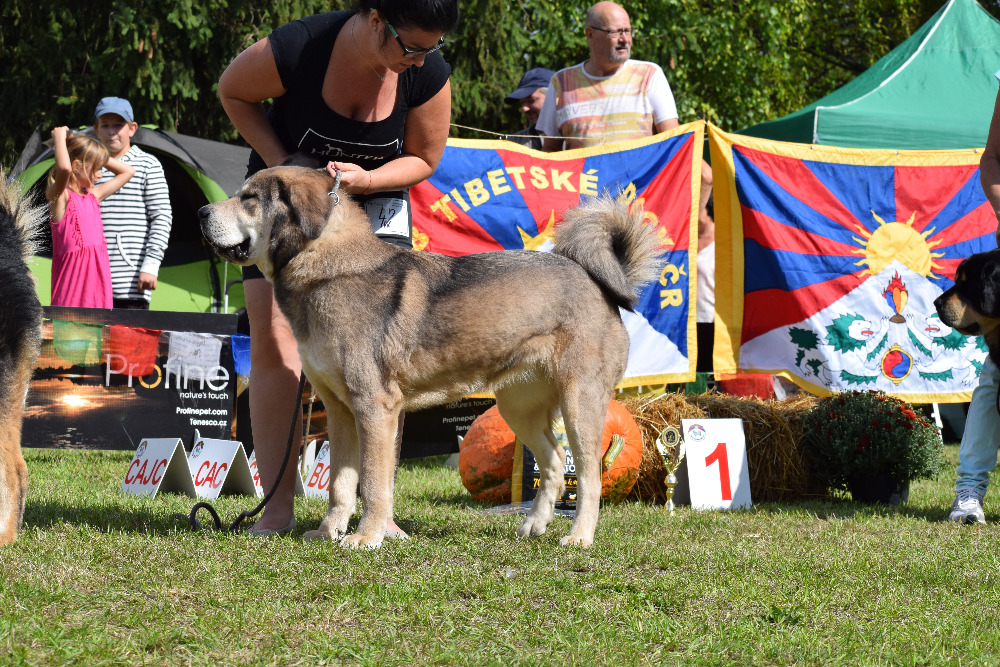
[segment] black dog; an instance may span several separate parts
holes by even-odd
[[[28,387],[39,352],[41,336],[42,310],[36,291],[35,281],[27,265],[27,259],[34,253],[37,234],[46,220],[46,207],[32,205],[20,192],[17,183],[8,182],[5,174],[0,169],[0,546],[14,541],[22,520],[27,486],[27,470],[20,447],[23,412]]]
[[[954,285],[939,296],[934,302],[937,311],[943,323],[965,335],[982,335],[988,347],[990,358],[1000,366],[1000,249],[972,255],[961,262],[956,272]]]

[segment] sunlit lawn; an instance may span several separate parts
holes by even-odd
[[[31,479],[25,527],[17,543],[0,551],[0,651],[4,664],[45,665],[491,664],[816,665],[898,664],[991,665],[1000,663],[998,515],[987,505],[988,526],[960,526],[947,523],[957,446],[947,446],[951,468],[940,479],[914,484],[905,507],[859,506],[847,500],[760,505],[743,512],[694,512],[686,507],[667,517],[660,506],[631,503],[603,508],[595,545],[587,550],[558,548],[557,540],[568,531],[569,519],[557,518],[543,538],[516,540],[517,516],[486,516],[463,489],[457,472],[436,458],[403,463],[398,476],[396,516],[414,539],[359,553],[300,538],[320,522],[325,502],[297,499],[298,530],[291,538],[261,539],[215,532],[192,533],[174,514],[190,511],[192,499],[166,494],[151,500],[124,495],[119,490],[131,453],[27,450]],[[215,504],[226,523],[256,502],[248,497],[226,497]]]

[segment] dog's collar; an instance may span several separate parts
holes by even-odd
[[[333,198],[334,202],[333,201],[334,206],[339,205],[340,199],[338,192],[340,184],[342,177],[342,171],[336,168],[335,182],[332,189],[328,193],[329,197]]]

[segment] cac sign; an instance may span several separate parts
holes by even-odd
[[[195,489],[187,463],[187,459],[182,442],[179,438],[151,438],[142,440],[126,472],[122,485],[122,492],[153,497],[159,492],[177,492],[182,493],[195,498]]]
[[[256,495],[256,489],[253,480],[249,463],[242,445],[239,441],[203,438],[196,441],[188,458],[190,470],[197,496],[208,499],[216,499],[222,493],[249,495]]]

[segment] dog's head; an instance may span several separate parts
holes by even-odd
[[[972,255],[960,263],[956,273],[954,285],[939,296],[934,303],[937,311],[943,323],[965,335],[981,335],[988,336],[994,333],[1000,325],[1000,249]]]
[[[239,265],[256,264],[268,278],[278,272],[310,241],[317,238],[327,224],[337,200],[329,195],[335,181],[323,170],[292,166],[281,166],[260,171],[249,178],[233,198],[201,207],[199,213],[201,230],[205,238],[221,257]]]

